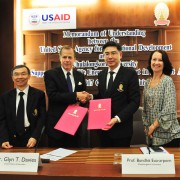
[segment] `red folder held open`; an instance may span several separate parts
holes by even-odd
[[[74,135],[76,132],[79,126],[87,112],[87,108],[82,107],[77,105],[69,105],[57,123],[54,128],[58,130],[62,131],[69,134]]]
[[[88,124],[88,129],[101,129],[105,128],[107,123],[111,120],[111,99],[109,98],[105,99],[91,100],[90,101],[89,109]]]

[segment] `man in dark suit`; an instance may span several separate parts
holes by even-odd
[[[42,128],[45,122],[46,110],[45,97],[45,93],[42,91],[34,88],[28,85],[28,81],[30,78],[30,71],[28,67],[24,65],[18,65],[13,68],[12,73],[12,78],[16,87],[16,88],[7,92],[1,96],[0,101],[0,141],[2,148],[6,148],[6,149],[14,147],[26,147],[30,148],[35,146],[41,134]],[[22,105],[23,111],[20,112],[20,116],[22,117],[22,121],[19,121],[18,112],[19,105],[21,100],[20,94],[23,94],[22,97],[23,104]]]
[[[97,99],[111,98],[112,102],[111,111],[112,118],[107,125],[108,125],[108,128],[104,129],[100,132],[100,140],[103,147],[129,147],[133,132],[133,113],[138,109],[140,102],[140,95],[138,77],[135,70],[133,69],[126,68],[121,65],[122,51],[121,46],[113,41],[109,41],[103,46],[103,50],[104,58],[108,68],[99,73],[98,76],[99,83],[98,88],[98,94],[93,97]]]
[[[76,58],[75,57],[75,53],[72,47],[66,45],[61,47],[59,54],[61,66],[47,71],[45,72],[44,77],[47,95],[48,95],[48,114],[46,126],[46,130],[48,137],[48,142],[50,147],[80,147],[81,129],[80,127],[74,136],[68,134],[58,130],[54,129],[54,127],[68,106],[69,105],[79,103],[85,103],[88,97],[88,93],[85,93],[86,87],[85,79],[84,75],[73,68],[74,63]],[[69,86],[68,78],[70,78],[70,84]]]

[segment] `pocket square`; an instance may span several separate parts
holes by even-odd
[[[82,82],[78,82],[78,85],[82,85]]]

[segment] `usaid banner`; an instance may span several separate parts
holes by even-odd
[[[23,21],[23,30],[43,30],[62,29],[76,29],[76,9],[75,7],[71,7],[69,8],[43,8],[27,9],[23,9],[23,17],[22,15]]]

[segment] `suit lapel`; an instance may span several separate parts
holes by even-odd
[[[107,75],[108,71],[108,70],[107,68],[104,72],[104,74],[102,74],[102,88],[106,91]]]
[[[122,80],[123,76],[123,67],[121,66],[119,70],[120,71],[118,71],[113,83],[111,91],[107,93],[110,95],[115,91],[118,89],[117,88]],[[106,84],[106,83],[107,82],[103,83]],[[107,78],[107,75],[106,76]]]
[[[9,96],[10,108],[12,111],[12,118],[14,122],[13,124],[17,123],[15,122],[16,120],[16,89],[14,89],[10,94]]]
[[[27,100],[27,108],[26,106],[27,115],[29,118],[29,113],[30,113],[33,101],[34,101],[34,96],[33,98],[34,94],[34,91],[32,87],[30,85],[29,88]]]
[[[100,84],[100,90],[101,88],[100,92],[101,91],[103,96],[106,97],[110,96],[109,95],[109,93],[106,88],[107,78],[108,69],[103,70],[105,71],[101,71],[103,72],[99,78]]]
[[[61,67],[60,67],[56,69],[58,74],[58,78],[61,85],[62,84],[61,88],[62,87],[65,88],[65,91],[69,91],[68,88],[68,87],[67,83],[66,78],[63,71]]]
[[[116,77],[115,77],[112,87],[112,91],[111,89],[110,94],[114,93],[113,92],[117,90],[117,88],[123,79],[122,80],[123,74],[123,68],[122,65],[117,73]]]
[[[78,76],[79,77],[77,72],[74,70],[73,69],[73,74],[75,85],[75,91],[77,91],[77,89],[76,89],[78,85],[79,80]]]

